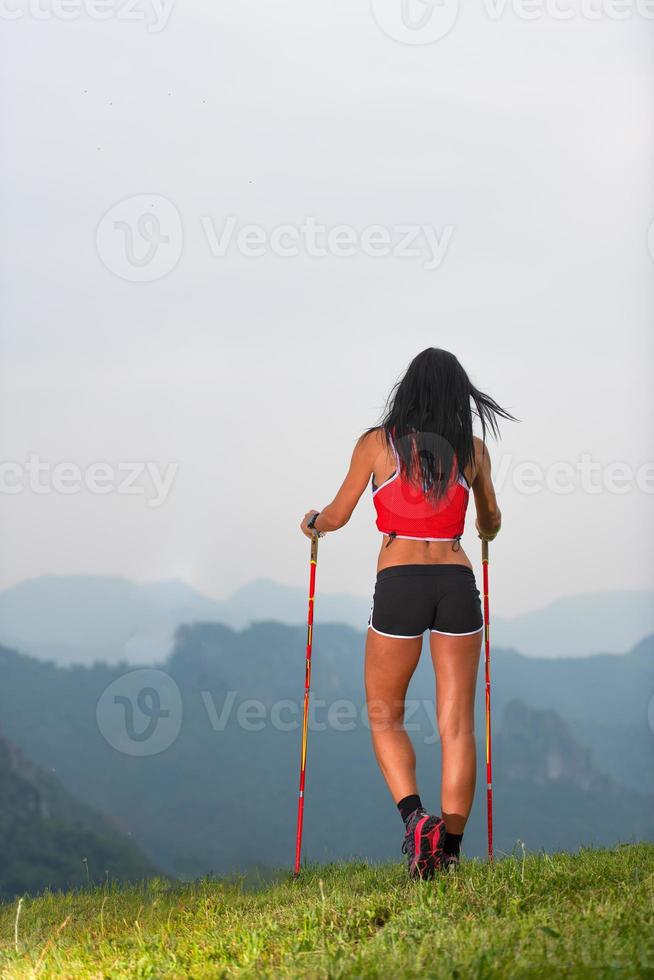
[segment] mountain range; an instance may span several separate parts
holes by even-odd
[[[138,584],[115,576],[46,576],[24,581],[0,593],[0,643],[60,664],[90,664],[94,662],[145,664],[161,663],[173,648],[175,631],[181,624],[217,622],[239,630],[257,621],[274,619],[291,625],[305,622],[307,601],[305,590],[261,578],[248,583],[223,600],[215,600],[176,580]],[[654,591],[615,591],[563,597],[542,608],[511,619],[492,617],[493,644],[516,649],[528,657],[581,657],[604,651],[625,652],[654,630]],[[370,608],[369,597],[318,592],[315,611],[316,623],[340,623],[365,630]]]
[[[191,877],[212,872],[288,866],[292,859],[300,743],[299,722],[303,689],[305,628],[268,621],[236,631],[222,624],[192,624],[179,628],[172,654],[157,668],[144,672],[110,664],[62,667],[0,647],[0,716],[7,736],[40,767],[54,773],[66,790],[107,816],[157,867],[172,875]],[[654,688],[654,636],[649,636],[627,654],[555,659],[527,658],[511,650],[494,648],[492,661],[495,788],[495,838],[498,853],[511,851],[519,840],[532,850],[654,838],[654,741],[648,713]],[[306,808],[306,855],[316,861],[364,855],[374,860],[398,857],[399,818],[375,764],[363,710],[362,660],[364,634],[344,625],[324,624],[315,634]],[[435,723],[433,677],[428,657],[423,657],[409,690],[409,724],[416,747],[421,788],[427,806],[437,809],[439,744]],[[480,741],[477,797],[465,838],[465,853],[483,855],[485,847],[484,749]],[[483,738],[483,670],[477,699],[477,730]]]

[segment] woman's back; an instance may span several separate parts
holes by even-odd
[[[430,499],[420,482],[410,479],[404,471],[392,437],[388,436],[388,441],[395,460],[395,468],[391,476],[377,487],[372,480],[373,501],[377,515],[376,525],[383,534],[399,539],[429,541],[458,541],[463,533],[468,502],[470,486],[465,474],[459,472],[458,461],[454,455],[449,475],[443,482],[441,494],[437,500]]]
[[[451,485],[443,499],[434,506],[423,498],[415,511],[420,492],[398,473],[398,462],[394,446],[386,437],[383,429],[379,428],[367,433],[372,469],[373,502],[377,513],[377,527],[384,534],[377,564],[377,570],[397,564],[457,563],[471,567],[471,562],[457,540],[463,533],[470,489],[474,494],[477,513],[483,515],[482,522],[487,529],[499,520],[499,512],[490,474],[490,459],[487,448],[480,438],[474,437],[474,459],[462,471],[452,475]],[[394,528],[388,523],[399,514],[403,519],[414,520],[414,528],[421,532],[414,535],[402,534],[390,535]],[[430,508],[442,533],[424,534],[424,518]],[[391,495],[387,494],[398,482],[398,489]],[[401,529],[407,531],[408,524]]]

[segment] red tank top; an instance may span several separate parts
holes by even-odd
[[[459,539],[463,533],[470,488],[464,476],[458,473],[458,466],[455,458],[452,481],[446,493],[436,506],[426,498],[425,493],[400,474],[400,460],[392,440],[389,435],[390,444],[396,460],[396,471],[375,490],[373,477],[372,485],[374,506],[377,514],[376,525],[380,532],[393,537],[422,540],[449,541]]]

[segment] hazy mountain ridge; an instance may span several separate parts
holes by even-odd
[[[183,582],[173,580],[140,584],[112,576],[45,576],[23,582],[0,593],[0,643],[61,664],[102,662],[161,663],[173,648],[175,630],[182,624],[215,621],[239,630],[258,620],[276,620],[291,625],[305,623],[307,599],[305,590],[261,578],[245,584],[225,600],[211,600]],[[654,630],[654,592],[612,592],[564,597],[542,608],[508,620],[493,616],[492,631],[494,645],[515,648],[529,657],[585,656],[603,651],[624,652]],[[361,630],[367,626],[371,598],[340,594],[319,593],[316,604],[316,624],[339,623]]]

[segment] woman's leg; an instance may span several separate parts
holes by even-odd
[[[472,806],[476,776],[476,751],[474,733],[474,702],[482,636],[481,632],[466,636],[452,636],[430,632],[430,647],[436,678],[436,695],[437,715],[442,753],[441,805],[447,831],[451,834],[462,834]]]
[[[369,722],[375,754],[381,770],[395,803],[407,796],[417,794],[415,753],[411,742],[403,726],[404,712],[404,702],[408,685],[418,663],[422,646],[422,636],[410,639],[386,637],[368,628],[365,661],[365,683]]]

